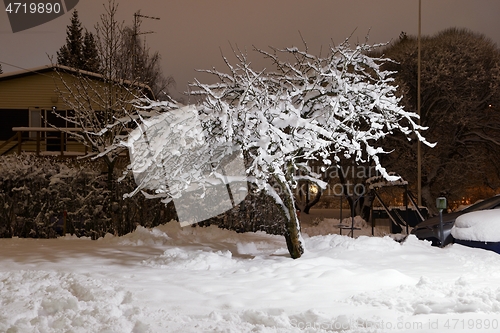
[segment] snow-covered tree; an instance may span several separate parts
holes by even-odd
[[[270,52],[257,50],[272,61],[276,71],[254,71],[245,54],[236,54],[239,64],[233,65],[225,58],[229,73],[212,70],[205,71],[216,76],[219,81],[214,84],[194,83],[194,94],[204,96],[203,103],[193,115],[198,117],[202,130],[191,133],[191,143],[200,134],[204,139],[204,150],[198,152],[199,159],[191,159],[192,171],[179,169],[186,188],[203,174],[198,171],[210,160],[211,166],[222,164],[223,151],[234,152],[229,148],[235,145],[244,153],[246,180],[254,184],[259,190],[266,191],[276,202],[287,222],[285,236],[291,258],[299,258],[304,251],[295,205],[293,190],[299,181],[308,180],[323,188],[326,184],[320,180],[320,175],[312,170],[308,162],[313,161],[324,169],[344,157],[351,157],[357,161],[373,160],[378,171],[388,179],[393,179],[379,163],[379,155],[386,153],[378,144],[381,139],[397,130],[407,135],[414,133],[420,140],[425,141],[418,131],[422,129],[413,121],[417,116],[399,107],[399,100],[394,94],[395,88],[392,84],[391,72],[380,70],[380,65],[389,59],[371,58],[365,54],[373,47],[366,44],[358,45],[352,49],[347,40],[338,46],[332,46],[326,56],[316,56],[294,47]],[[149,164],[141,169],[145,175],[139,183],[138,190],[145,188],[153,189],[166,196],[177,196],[183,187],[157,186],[159,180],[173,178],[161,166]],[[164,150],[158,145],[149,154],[155,156],[155,161],[170,160],[173,154],[172,150]],[[185,124],[177,122],[170,125],[168,130],[176,133],[188,131]],[[162,108],[159,103],[150,103],[151,108]],[[217,175],[217,167],[213,167],[211,176]],[[165,135],[165,131],[157,131],[158,135]]]

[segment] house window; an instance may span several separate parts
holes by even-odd
[[[2,121],[0,121],[0,141],[4,141],[9,139],[13,137],[17,133],[12,131],[12,127],[24,127],[29,126],[29,109],[2,109],[0,111],[2,115]]]
[[[46,127],[51,127],[53,126],[59,128],[66,128],[67,126],[66,115],[67,117],[66,110],[60,110],[56,109],[52,110],[48,109],[49,110],[45,110],[45,113]]]

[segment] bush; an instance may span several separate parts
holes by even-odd
[[[18,237],[49,238],[56,237],[66,232],[80,237],[84,236],[96,239],[108,233],[119,236],[133,231],[137,226],[152,227],[177,219],[173,202],[166,206],[158,199],[146,199],[143,195],[138,194],[130,198],[123,199],[123,194],[132,192],[136,185],[130,173],[123,181],[114,183],[111,192],[108,187],[107,174],[100,163],[84,160],[63,159],[52,157],[37,157],[32,154],[0,156],[0,237]],[[197,224],[203,226],[214,224],[222,228],[243,232],[264,231],[271,234],[284,234],[284,220],[277,205],[265,193],[255,193],[252,189],[247,198],[236,207],[218,216]]]
[[[175,215],[172,205],[166,206],[158,200],[145,199],[141,194],[131,198],[123,199],[123,194],[132,191],[136,185],[130,175],[121,182],[114,185],[112,190],[108,190],[107,175],[101,171],[99,162],[69,160],[21,154],[23,155],[0,156],[0,237],[19,237],[52,238],[64,232],[96,239],[108,233],[122,235],[131,232],[139,225],[151,227],[170,221]]]
[[[250,232],[263,231],[269,234],[284,235],[285,229],[285,220],[280,208],[272,198],[263,191],[257,192],[253,186],[250,186],[248,194],[245,199],[235,207],[222,214],[197,224],[201,226],[216,225],[220,228],[232,230],[239,232]]]

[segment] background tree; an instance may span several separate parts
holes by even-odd
[[[104,74],[105,76],[142,83],[150,87],[157,99],[169,100],[168,87],[176,83],[171,76],[165,77],[160,66],[161,57],[160,52],[151,52],[145,41],[140,36],[144,34],[140,32],[141,22],[140,11],[134,15],[134,22],[132,26],[125,26],[124,22],[116,22],[113,32],[104,32],[104,29],[110,29],[104,26],[108,23],[101,20],[95,27],[97,38],[94,34],[83,28],[78,16],[78,12],[74,10],[70,24],[67,28],[66,44],[61,47],[57,54],[57,63],[63,65],[96,73]],[[109,0],[106,9],[109,17],[109,8],[114,7],[114,11],[118,11],[118,3]],[[109,73],[111,66],[110,60],[113,64],[113,74]],[[108,73],[101,73],[107,69]],[[108,33],[114,35],[108,37]]]
[[[145,41],[145,35],[152,32],[145,33],[141,32],[142,17],[140,11],[134,14],[134,22],[132,26],[125,27],[122,32],[123,36],[123,46],[121,54],[122,60],[121,64],[127,64],[132,67],[122,69],[122,78],[128,80],[141,82],[149,86],[157,98],[161,100],[168,99],[168,87],[176,82],[171,76],[165,77],[162,72],[160,63],[161,57],[158,51],[152,53]]]
[[[342,196],[346,203],[348,203],[351,213],[366,220],[370,217],[371,206],[373,201],[373,196],[370,192],[368,181],[372,178],[381,175],[376,169],[376,165],[372,160],[360,161],[356,161],[355,157],[347,158],[341,156],[337,162],[332,160],[332,164],[323,171],[318,171],[323,182],[328,183],[328,188],[327,195],[332,195],[338,198]],[[310,182],[306,182],[299,184],[296,193],[296,199],[297,205],[303,213],[308,214],[313,206],[320,202],[324,192],[321,188],[314,187],[313,192]],[[314,160],[311,164],[314,169],[319,170],[321,166],[315,165]]]
[[[494,43],[484,36],[464,29],[452,28],[422,39],[421,76],[421,125],[429,127],[426,136],[430,141],[438,143],[435,149],[422,148],[422,197],[428,208],[433,208],[435,199],[438,195],[446,195],[450,201],[460,199],[465,196],[468,189],[476,187],[484,187],[496,190],[500,185],[500,179],[498,170],[500,142],[500,109],[498,108],[500,95],[500,51]],[[398,63],[386,63],[384,68],[398,72],[395,76],[399,94],[406,109],[410,111],[417,111],[417,41],[415,37],[402,34],[400,39],[382,51],[386,55]],[[385,157],[385,163],[416,187],[416,143],[399,136],[390,136],[388,144],[395,149],[394,153]]]
[[[77,128],[81,128],[82,132],[68,132],[68,135],[76,139],[89,147],[88,158],[99,158],[103,160],[107,168],[109,188],[111,188],[115,179],[114,172],[117,160],[125,148],[115,145],[125,138],[130,128],[134,126],[134,118],[130,116],[130,111],[133,107],[132,101],[145,95],[153,99],[152,93],[149,88],[141,82],[136,80],[123,80],[123,73],[131,69],[130,62],[124,62],[122,56],[124,49],[123,33],[124,23],[117,20],[117,14],[118,6],[114,0],[110,0],[104,6],[104,11],[95,27],[96,33],[95,41],[91,34],[86,34],[85,40],[87,45],[95,45],[99,55],[99,76],[100,84],[96,84],[96,77],[83,73],[74,74],[70,81],[59,75],[64,85],[59,88],[59,93],[71,112],[66,115],[59,115],[68,123]],[[75,22],[73,26],[78,26]],[[63,67],[60,71],[64,71]]]
[[[134,119],[129,112],[133,107],[131,102],[137,98],[142,98],[144,93],[150,98],[154,98],[154,94],[147,84],[161,82],[163,77],[159,65],[159,54],[151,56],[145,45],[141,53],[137,53],[137,66],[133,66],[129,29],[125,28],[124,22],[117,19],[118,3],[114,0],[109,0],[103,5],[104,11],[95,27],[95,34],[86,31],[82,40],[82,28],[75,10],[67,34],[67,43],[58,53],[58,63],[98,73],[103,84],[95,85],[95,77],[89,76],[85,73],[77,73],[72,80],[64,80],[60,74],[63,84],[58,91],[71,113],[66,116],[59,116],[75,127],[83,129],[81,133],[68,132],[68,135],[80,141],[91,148],[87,157],[100,158],[104,161],[107,167],[109,185],[113,183],[116,161],[125,148],[113,144],[123,139],[130,128],[135,126]],[[165,92],[166,86],[155,86]],[[82,59],[86,59],[86,63],[76,63]],[[139,75],[134,75],[134,67]],[[167,94],[163,99],[169,99]],[[141,41],[135,38],[136,43]]]
[[[95,39],[94,34],[85,30],[83,41],[82,57],[84,61],[82,68],[83,69],[91,72],[98,73],[100,72],[100,62],[99,55],[97,49],[97,45]]]
[[[83,33],[83,28],[79,19],[77,10],[74,9],[70,25],[67,26],[66,39],[66,44],[61,47],[57,54],[57,63],[61,65],[97,73],[99,72],[99,62],[98,54],[93,34],[85,29],[85,33]]]
[[[164,128],[155,132],[160,139],[151,136],[146,128],[157,126],[157,123],[144,123],[142,129],[129,138],[128,146],[141,139],[143,143],[152,142],[168,142],[170,134],[189,133],[189,137],[175,142],[184,142],[187,147],[201,135],[206,138],[206,143],[197,152],[198,158],[189,160],[195,165],[188,170],[174,167],[180,165],[179,161],[186,158],[182,152],[172,153],[171,145],[152,146],[136,150],[132,169],[142,170],[137,191],[151,189],[167,198],[178,197],[183,189],[190,188],[195,181],[202,181],[200,170],[207,164],[216,170],[215,166],[223,160],[224,154],[214,154],[235,145],[241,148],[245,157],[247,178],[258,190],[265,191],[273,198],[280,209],[285,221],[285,238],[291,258],[299,258],[304,250],[293,192],[299,181],[307,180],[324,187],[321,177],[307,162],[314,161],[324,170],[344,157],[359,161],[372,160],[382,175],[388,179],[393,179],[379,163],[379,155],[385,153],[378,141],[395,131],[401,131],[406,135],[413,133],[424,141],[418,132],[421,128],[413,122],[414,114],[404,111],[398,104],[390,73],[379,68],[386,59],[369,57],[365,54],[373,48],[367,44],[357,45],[353,50],[346,41],[337,47],[331,47],[327,56],[315,56],[295,48],[277,50],[273,53],[257,50],[272,61],[276,72],[255,72],[244,54],[237,54],[238,64],[234,66],[225,59],[229,73],[212,70],[205,71],[216,76],[218,82],[214,84],[194,83],[194,94],[204,96],[204,102],[199,108],[202,133],[190,133],[193,129],[184,122],[165,122]],[[148,107],[154,110],[163,108],[161,103],[150,102]],[[174,183],[175,177],[169,170],[175,170],[179,178]],[[212,171],[211,178],[217,178],[216,172]],[[169,178],[168,186],[162,183]],[[204,180],[203,186],[212,183]]]
[[[81,22],[79,21],[78,12],[77,10],[74,10],[71,19],[70,25],[67,26],[66,37],[66,44],[61,47],[57,54],[57,62],[62,65],[75,68],[80,68],[82,64],[82,48],[83,38]]]
[[[0,63],[0,74],[3,74],[2,66]]]

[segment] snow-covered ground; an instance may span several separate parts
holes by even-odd
[[[151,230],[140,227],[134,233],[121,237],[109,236],[96,241],[68,236],[53,240],[31,239],[0,239],[0,332],[117,332],[373,332],[498,332],[500,325],[500,256],[493,252],[454,245],[441,249],[410,236],[405,242],[399,243],[388,237],[361,236],[352,238],[335,234],[305,237],[307,251],[301,259],[290,260],[283,237],[257,233],[239,234],[214,227],[180,227],[175,221]]]

